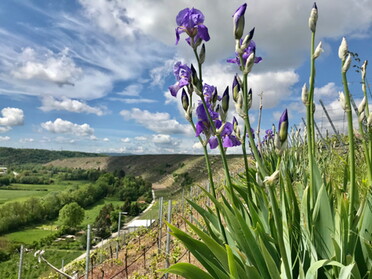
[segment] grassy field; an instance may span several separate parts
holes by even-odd
[[[12,242],[18,242],[26,244],[31,244],[35,241],[39,241],[43,238],[55,233],[54,226],[50,226],[48,231],[48,226],[36,226],[38,227],[33,227],[24,229],[24,230],[11,233],[3,235],[1,238],[5,239]]]
[[[106,204],[112,203],[114,207],[121,206],[123,205],[123,201],[121,201],[115,198],[109,197],[102,199],[90,207],[85,210],[85,215],[84,219],[82,223],[83,226],[87,226],[89,224],[93,224],[100,211],[104,206]]]
[[[33,256],[35,251],[29,251],[24,254],[23,265],[22,278],[38,278],[42,274],[46,277],[52,270],[43,262],[38,264],[37,258]],[[56,266],[61,266],[63,261],[65,263],[69,262],[82,254],[82,251],[77,250],[73,251],[69,250],[51,250],[47,249],[44,255],[46,259]],[[18,278],[18,273],[13,271],[18,271],[19,256],[16,253],[11,260],[4,262],[0,263],[0,278],[9,279],[14,279]]]
[[[10,186],[4,187],[0,187],[0,205],[10,201],[19,201],[21,202],[30,197],[37,197],[44,196],[51,192],[56,192],[64,190],[69,187],[85,184],[88,182],[86,181],[63,181],[47,185],[33,184],[13,184]]]

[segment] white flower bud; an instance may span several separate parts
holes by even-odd
[[[372,128],[372,112],[371,112],[368,117],[367,122],[370,128],[371,126]]]
[[[351,56],[352,55],[348,54],[346,59],[343,64],[342,68],[342,72],[345,73],[347,72],[350,67],[351,63]]]
[[[365,113],[363,110],[363,112],[359,114],[358,120],[359,122],[363,122],[363,121],[365,118]]]
[[[243,105],[243,100],[241,92],[240,94],[239,92],[237,102],[235,103],[235,107],[236,111],[240,117],[244,118],[245,116],[245,115],[242,109]]]
[[[313,57],[315,59],[319,57],[322,52],[324,52],[324,49],[322,47],[322,42],[319,42],[319,43],[314,52]]]
[[[307,105],[308,101],[308,92],[307,85],[305,82],[302,88],[301,98],[304,105]]]
[[[265,176],[264,180],[263,182],[269,185],[272,185],[279,177],[279,170],[276,170],[274,173],[269,176]]]
[[[339,99],[341,106],[343,109],[344,110],[346,110],[346,105],[345,96],[343,92],[339,92]]]
[[[345,60],[348,53],[348,47],[347,42],[345,37],[343,37],[342,41],[339,47],[338,54],[339,58],[343,61]]]
[[[311,11],[309,19],[309,27],[312,32],[315,32],[316,30],[316,25],[318,18],[318,10],[315,2],[314,5]]]
[[[365,95],[362,101],[358,107],[358,113],[360,114],[365,110],[366,104],[366,98]]]
[[[244,70],[244,73],[249,73],[251,70],[254,64],[255,58],[255,54],[256,53],[252,52],[247,59],[246,62]]]
[[[366,70],[368,62],[366,59],[361,67],[361,72],[362,80],[365,80],[366,72]]]

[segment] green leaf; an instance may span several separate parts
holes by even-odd
[[[227,253],[228,260],[228,264],[230,273],[230,277],[231,279],[235,279],[238,278],[237,266],[236,265],[233,253],[229,245],[225,245]]]
[[[317,274],[318,270],[319,269],[325,266],[331,266],[344,267],[344,265],[336,261],[326,260],[319,260],[321,261],[314,262],[309,268],[306,274],[306,279],[310,279],[317,278]]]
[[[265,246],[261,239],[259,239],[259,242],[263,256],[267,266],[268,270],[270,274],[270,278],[280,278],[280,273],[276,264],[268,251]]]
[[[197,267],[191,264],[187,263],[177,263],[166,269],[160,270],[165,272],[166,273],[171,273],[179,275],[187,279],[193,279],[197,278],[202,279],[215,279],[214,277]]]

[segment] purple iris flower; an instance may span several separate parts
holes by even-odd
[[[210,125],[207,114],[204,107],[202,103],[199,103],[198,107],[196,109],[196,114],[198,118],[198,121],[196,125],[196,136],[198,136],[202,133],[209,135],[213,132]],[[219,114],[213,110],[212,105],[211,103],[207,103],[207,108],[211,117],[211,119],[214,123],[214,124],[217,129],[221,126],[222,122],[217,118],[219,118]]]
[[[218,94],[216,92],[216,87],[211,85],[209,85],[205,83],[203,87],[203,94],[206,101],[208,103],[212,102],[214,95],[214,94]],[[217,98],[219,101],[221,97],[217,96]]]
[[[249,44],[245,49],[242,55],[243,60],[243,64],[245,65],[248,58],[251,54],[251,53],[255,53],[256,49],[256,45],[254,41],[252,39]],[[227,59],[227,62],[232,63],[236,63],[234,64],[240,65],[240,61],[239,56],[236,52],[236,57],[232,59]],[[254,63],[258,63],[263,59],[260,57],[255,57],[255,59]],[[241,44],[243,41],[244,40],[241,40]]]
[[[227,148],[241,145],[241,144],[238,138],[234,135],[233,134],[233,124],[229,122],[226,122],[221,133],[222,143],[223,147]],[[211,149],[213,149],[217,147],[218,145],[218,141],[216,136],[214,136],[210,138],[208,142],[210,146]],[[221,122],[220,127],[222,124]]]
[[[183,87],[188,85],[191,81],[191,75],[192,73],[190,68],[185,64],[181,64],[181,62],[177,62],[174,66],[173,71],[174,71],[174,75],[177,81],[174,85],[169,86],[169,89],[172,95],[172,96],[176,97],[177,96],[177,92]]]
[[[250,128],[252,135],[253,139],[255,139],[255,132],[253,128]],[[246,135],[248,138],[248,133]]]
[[[274,138],[274,134],[272,130],[273,129],[268,129],[264,131],[266,132],[265,133],[264,140],[269,140]]]
[[[184,32],[191,38],[192,38],[196,41],[200,40],[209,41],[210,37],[209,38],[208,28],[204,24],[204,15],[200,10],[192,8],[185,8],[179,12],[176,18],[176,22],[178,26],[176,29],[176,44],[178,44],[180,38],[180,34]],[[189,43],[190,45],[190,40]]]

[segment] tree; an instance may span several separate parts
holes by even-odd
[[[75,201],[64,206],[59,212],[59,222],[64,226],[76,228],[79,224],[80,225],[84,218],[84,209],[77,203]]]

